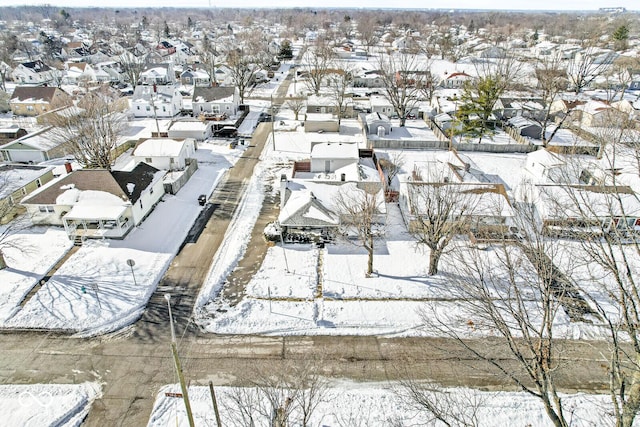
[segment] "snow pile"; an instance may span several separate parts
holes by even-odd
[[[84,383],[73,385],[54,385],[48,384],[26,385],[0,385],[0,413],[2,413],[2,424],[6,426],[80,426],[87,415],[93,401],[101,395],[99,384],[93,383]]]

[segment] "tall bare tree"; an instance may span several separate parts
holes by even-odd
[[[605,147],[600,162],[586,164],[575,159],[568,159],[565,175],[567,181],[579,177],[583,182],[579,185],[565,185],[560,194],[550,199],[553,209],[565,213],[573,218],[573,223],[581,227],[574,233],[574,246],[578,248],[570,253],[581,268],[574,276],[583,284],[583,292],[591,297],[591,304],[597,308],[603,324],[609,331],[609,345],[608,366],[610,393],[617,427],[631,427],[640,411],[640,300],[640,248],[637,230],[639,212],[637,195],[626,184],[638,179],[640,172],[634,165],[633,149],[628,142],[637,137],[636,131],[630,128],[630,121],[611,121],[611,127],[602,128],[596,138],[606,141],[600,144]]]
[[[379,226],[381,220],[383,200],[379,183],[371,182],[364,182],[357,185],[353,183],[344,184],[347,186],[338,192],[334,201],[336,211],[340,219],[340,230],[347,235],[355,235],[356,239],[353,243],[365,249],[368,255],[366,276],[373,275],[373,267],[375,244],[375,240],[381,233]]]
[[[424,71],[418,56],[406,53],[399,53],[397,54],[384,54],[380,56],[379,63],[380,76],[382,80],[384,88],[384,96],[391,105],[399,118],[401,127],[405,126],[407,115],[414,108],[420,97],[421,87],[421,82],[424,75]]]
[[[314,46],[308,48],[304,56],[305,65],[303,66],[306,73],[306,84],[309,90],[313,92],[316,96],[319,95],[323,82],[331,66],[334,55],[333,50],[325,38],[319,38]]]
[[[567,63],[566,67],[571,86],[575,94],[579,94],[588,86],[600,76],[607,71],[613,61],[613,56],[607,53],[603,53],[592,44],[588,44],[584,46],[582,51],[574,55]]]
[[[348,92],[352,84],[352,73],[349,67],[346,67],[342,69],[333,69],[329,70],[326,79],[329,91],[329,95],[334,107],[338,121],[338,125],[340,125],[342,119],[346,114],[348,108],[353,99]]]
[[[569,275],[570,267],[564,268],[565,276],[560,273],[554,262],[558,255],[558,248],[555,240],[547,237],[537,223],[536,214],[531,205],[523,204],[516,211],[514,223],[520,232],[519,239],[513,241],[505,240],[495,242],[488,251],[460,247],[453,257],[456,267],[456,274],[449,292],[460,302],[462,311],[445,315],[425,309],[422,316],[428,326],[453,339],[462,350],[486,363],[487,369],[498,371],[505,380],[540,400],[550,421],[557,427],[566,427],[571,425],[557,387],[558,370],[563,364],[562,335],[557,335],[554,324],[558,316],[571,300],[568,282],[563,282]],[[483,339],[469,339],[478,333]],[[486,338],[486,333],[494,338]]]
[[[290,109],[294,114],[294,119],[298,121],[299,114],[304,108],[306,104],[306,98],[301,96],[295,96],[287,99],[285,103],[286,107]]]
[[[429,250],[429,260],[428,275],[434,275],[438,273],[438,265],[441,257],[455,236],[469,230],[470,217],[473,213],[476,201],[472,193],[461,191],[461,186],[449,184],[446,177],[433,174],[426,182],[414,172],[414,180],[406,183],[407,189],[404,204],[408,210],[410,224],[409,229],[419,246],[426,246]]]
[[[551,110],[555,101],[560,99],[561,94],[567,89],[568,85],[566,70],[559,54],[540,56],[536,61],[535,75],[537,82],[537,91],[541,99],[543,110],[539,116],[533,114],[530,118],[539,123],[541,128],[540,137],[544,147],[548,146],[556,134],[561,128],[564,122],[570,115],[570,110],[565,113],[555,125],[552,131],[548,132],[554,120],[551,114]]]
[[[118,102],[113,102],[96,95],[91,102],[87,102],[82,109],[73,107],[62,114],[51,113],[48,117],[49,124],[53,125],[52,132],[53,137],[61,143],[68,145],[76,160],[85,168],[102,168],[110,170],[113,161],[112,152],[128,127],[123,105]]]

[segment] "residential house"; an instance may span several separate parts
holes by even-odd
[[[102,169],[91,169],[74,171],[54,181],[23,199],[21,203],[25,208],[35,224],[63,225],[69,237],[73,239],[96,238],[123,238],[134,226],[139,225],[165,194],[162,179],[166,173],[144,163],[140,163],[130,171],[110,171]]]
[[[175,83],[176,81],[172,62],[166,63],[147,63],[144,70],[140,74],[140,83],[143,85],[167,85]]]
[[[0,146],[0,151],[3,160],[10,162],[36,164],[45,161],[57,158],[64,158],[72,153],[71,148],[68,143],[61,141],[58,135],[53,132],[51,127],[47,127],[38,131],[27,134],[17,139]]]
[[[9,103],[12,113],[17,116],[28,116],[33,117],[54,109],[72,104],[72,98],[63,90],[56,87],[28,86],[17,86],[10,98]]]
[[[337,116],[338,112],[338,108],[335,102],[331,97],[320,95],[319,96],[311,95],[306,99],[306,113],[312,113],[329,114]],[[351,98],[345,98],[343,108],[343,113],[342,118],[351,118],[355,117],[353,102]]]
[[[517,98],[501,97],[495,102],[493,109],[493,113],[502,120],[506,120],[518,116],[532,118],[536,120],[543,120],[546,113],[544,105],[541,99],[533,98]]]
[[[199,67],[195,65],[189,65],[184,68],[180,75],[180,81],[182,85],[189,86],[200,86],[207,87],[211,86],[211,79],[208,73],[204,69],[203,67]]]
[[[386,98],[382,96],[378,96],[374,95],[370,99],[371,108],[370,109],[371,113],[379,113],[387,116],[391,116],[396,114],[395,110],[393,106]]]
[[[380,179],[381,175],[375,164],[371,155],[359,151],[356,143],[339,143],[317,142],[312,144],[309,161],[295,162],[290,180],[283,174],[280,183],[280,193],[281,207],[278,221],[285,235],[300,235],[313,238],[330,238],[339,226],[345,214],[336,203],[339,196],[349,200],[356,199],[363,191],[376,196],[378,208],[374,221],[378,223],[384,223],[385,206],[383,186]]]
[[[193,116],[196,117],[209,115],[213,116],[220,115],[235,116],[238,112],[240,101],[240,96],[238,88],[234,86],[200,87],[195,86],[193,93],[192,100]]]
[[[601,101],[591,100],[584,104],[579,105],[575,108],[573,117],[582,127],[607,127],[614,123],[620,123],[627,119],[629,115],[621,110],[614,108],[609,104]]]
[[[451,89],[458,89],[462,87],[466,83],[464,82],[472,81],[473,77],[466,73],[462,72],[454,72],[449,74],[445,73],[445,77],[441,81],[439,85],[441,87]]]
[[[131,111],[135,117],[147,117],[168,118],[173,117],[179,114],[183,107],[183,99],[177,87],[173,85],[137,85],[131,99]]]
[[[159,138],[151,138],[139,142],[134,149],[132,155],[136,162],[143,162],[153,166],[157,169],[171,171],[182,170],[186,167],[187,159],[193,158],[195,154],[196,146],[195,140],[191,138],[183,139]]]
[[[511,224],[514,212],[503,184],[478,182],[469,183],[465,182],[427,182],[416,179],[401,179],[398,198],[400,209],[408,229],[415,230],[420,225],[419,218],[424,215],[434,215],[433,205],[426,202],[434,195],[440,195],[435,198],[440,199],[446,194],[452,201],[443,203],[441,208],[435,207],[435,213],[440,209],[448,211],[450,221],[463,221],[462,233],[470,232],[477,236],[495,234],[504,235]]]
[[[0,224],[6,224],[25,211],[18,203],[27,195],[49,182],[54,178],[52,166],[44,166],[17,164],[4,164],[0,166],[0,180],[3,184],[0,189]]]
[[[36,86],[54,83],[58,79],[59,71],[50,67],[41,60],[36,60],[22,63],[15,67],[11,75],[14,81],[20,84],[27,85],[32,85]]]
[[[96,71],[92,65],[88,63],[84,62],[68,62],[64,65],[66,70],[65,77],[62,79],[68,84],[83,84],[93,83],[97,82]]]
[[[353,78],[353,87],[380,88],[384,87],[384,83],[381,74],[380,70],[364,70],[358,73],[354,73]]]

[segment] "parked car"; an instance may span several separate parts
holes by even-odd
[[[215,131],[214,132],[214,137],[230,138],[234,138],[237,137],[238,131],[236,130],[238,129],[233,126],[225,126]]]

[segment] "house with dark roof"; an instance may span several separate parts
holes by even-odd
[[[195,86],[192,99],[193,116],[197,117],[208,114],[215,115],[220,115],[224,114],[231,116],[237,114],[240,101],[240,97],[238,88],[234,86],[200,87]]]
[[[122,238],[134,227],[142,222],[164,195],[163,178],[165,173],[145,163],[140,163],[130,171],[111,171],[103,169],[90,169],[74,171],[49,184],[22,200],[22,204],[30,215],[34,224],[63,225],[70,238]]]
[[[71,96],[61,89],[56,87],[28,86],[17,86],[10,98],[9,103],[12,113],[17,116],[29,116],[33,117],[60,107],[68,106],[72,104]]]
[[[55,69],[50,67],[40,60],[21,63],[16,67],[11,74],[14,81],[20,84],[33,85],[42,85],[50,83],[56,79],[59,72]]]

